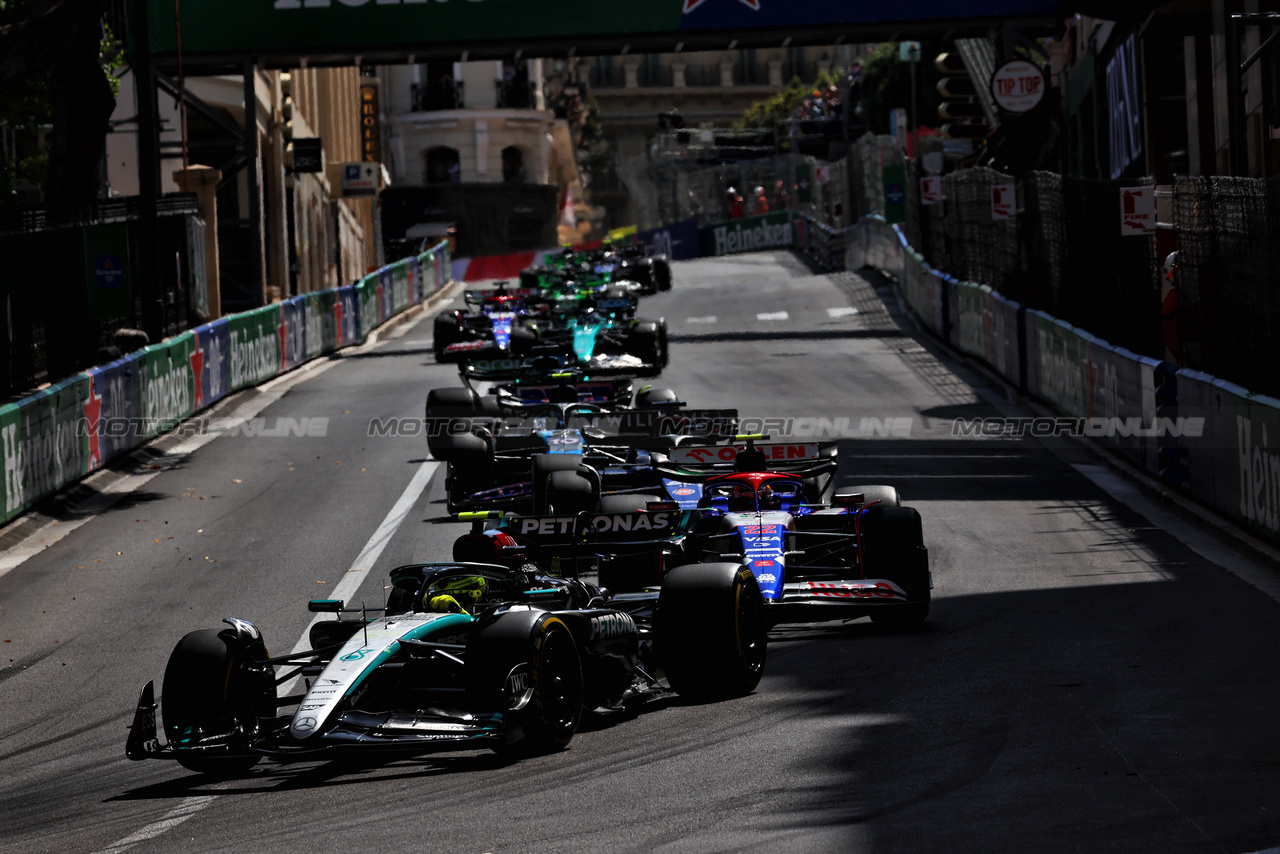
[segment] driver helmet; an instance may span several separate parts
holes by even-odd
[[[486,580],[481,576],[453,576],[429,586],[423,596],[424,609],[429,612],[444,613],[458,613],[471,614],[484,597],[487,586]]]
[[[734,484],[728,497],[727,508],[730,512],[747,512],[756,510],[756,498],[754,490],[748,484]]]
[[[757,501],[760,510],[780,510],[782,506],[782,495],[767,484],[762,484],[757,492]]]

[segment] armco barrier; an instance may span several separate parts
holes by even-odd
[[[1085,435],[1111,446],[1170,485],[1182,489],[1254,531],[1280,541],[1280,402],[1201,372],[1187,370],[1116,347],[1043,312],[1028,309],[982,285],[957,281],[931,269],[906,242],[899,228],[886,225],[880,217],[867,217],[850,229],[846,255],[849,268],[876,267],[896,277],[905,301],[923,324],[966,354],[978,356],[1022,391],[1051,403],[1065,414],[1081,420]]]
[[[304,295],[248,312],[228,316],[74,376],[13,403],[0,406],[0,448],[4,457],[0,483],[5,497],[0,521],[7,521],[71,483],[235,391],[262,382],[328,352],[363,341],[374,327],[449,284],[451,260],[445,243],[418,257],[397,262],[365,277],[356,285]]]

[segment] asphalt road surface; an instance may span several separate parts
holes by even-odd
[[[1137,502],[1122,503],[1098,485],[1109,477],[1097,458],[1071,445],[1053,449],[1032,439],[983,440],[951,437],[952,419],[1009,410],[981,376],[913,334],[885,290],[854,274],[815,275],[787,252],[676,264],[674,291],[645,300],[643,313],[668,319],[674,359],[662,381],[696,407],[736,406],[745,417],[829,419],[792,426],[842,432],[842,483],[893,483],[923,516],[936,587],[927,631],[887,635],[865,620],[781,629],[771,641],[766,675],[753,696],[702,706],[673,700],[631,718],[590,721],[561,754],[510,763],[478,751],[366,766],[332,764],[261,765],[245,780],[216,783],[166,762],[128,762],[124,732],[143,682],[161,678],[169,652],[183,633],[239,615],[260,625],[273,652],[291,650],[311,621],[305,600],[353,587],[349,600],[380,604],[387,568],[447,556],[461,526],[443,520],[443,468],[429,459],[422,436],[369,436],[371,419],[418,418],[428,388],[457,383],[453,369],[433,364],[429,323],[282,383],[259,415],[287,436],[222,436],[192,451],[122,467],[142,486],[91,518],[64,512],[61,524],[78,528],[0,577],[0,852],[182,852],[446,851],[450,852],[1035,851],[1252,852],[1280,844],[1280,608],[1267,572]],[[293,435],[303,419],[325,419],[322,437]]]

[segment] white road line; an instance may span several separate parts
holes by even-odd
[[[21,542],[0,555],[0,578],[32,557],[60,541],[108,509],[126,495],[137,490],[166,470],[160,469],[136,475],[127,475],[122,479],[112,483],[74,508],[86,515],[69,521],[52,521],[33,532]],[[165,453],[166,457],[185,457],[222,435],[223,430],[229,430],[255,417],[266,408],[280,399],[293,385],[322,373],[338,362],[326,361],[312,368],[287,374],[263,385],[260,394],[242,404],[226,417],[213,420],[223,429],[215,431],[197,433],[176,445]]]
[[[714,324],[718,322],[718,317],[713,315],[712,316],[694,317],[690,317],[686,319],[686,324]]]
[[[858,309],[854,307],[835,307],[826,309],[828,314],[832,318],[837,318],[851,316],[858,314]]]
[[[758,313],[756,316],[758,321],[784,321],[789,319],[789,315],[787,311],[778,311],[780,312],[764,313]]]
[[[145,826],[136,832],[105,848],[99,850],[94,854],[119,854],[140,843],[154,838],[179,825],[215,800],[215,796],[209,795],[187,797],[176,807],[165,815],[162,819]]]
[[[422,464],[400,497],[366,544],[351,566],[328,593],[327,598],[347,600],[354,595],[398,529],[405,520],[441,463],[437,461],[427,461]],[[311,628],[323,618],[325,614],[317,614],[308,625],[295,645],[290,654],[301,652],[311,648],[309,637]],[[287,696],[296,689],[299,677],[295,677],[280,688],[279,694]],[[380,607],[384,603],[380,600],[369,605]]]
[[[352,565],[339,580],[330,593],[331,598],[346,599],[355,593],[398,529],[405,520],[440,464],[438,461],[429,461],[422,464],[400,497],[366,544]],[[197,796],[184,799],[180,805],[159,820],[99,851],[94,854],[118,854],[140,843],[156,837],[177,826],[215,801],[216,796]],[[293,649],[295,653],[308,649],[310,628],[325,615],[317,614]],[[279,693],[287,695],[293,691],[299,677],[295,677],[283,686]]]

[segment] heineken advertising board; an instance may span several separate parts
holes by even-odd
[[[190,2],[179,5],[167,0],[149,0],[150,48],[160,54],[176,54],[175,7],[181,11],[182,54],[303,52],[354,55],[375,50],[510,41],[530,49],[537,41],[579,39],[592,36],[617,37],[759,29],[849,27],[916,20],[957,21],[974,18],[1057,16],[1058,0],[900,0],[892,4],[830,0],[576,0],[230,0]]]
[[[702,229],[700,239],[703,257],[776,249],[791,248],[795,245],[795,230],[791,210],[757,216],[746,217],[709,225]]]

